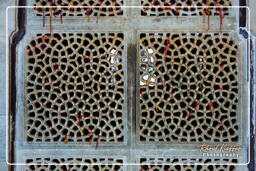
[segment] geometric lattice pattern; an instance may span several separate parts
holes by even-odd
[[[140,161],[141,165],[140,166],[140,171],[154,170],[155,171],[205,171],[235,171],[236,169],[235,165],[227,165],[217,164],[220,163],[227,163],[227,162],[236,164],[238,162],[237,159],[176,159],[152,158],[141,158]],[[195,165],[192,163],[202,163],[202,165]],[[187,163],[181,165],[174,163]],[[214,163],[214,165],[209,165],[209,163]],[[170,165],[166,164],[164,163],[170,163]],[[208,165],[203,165],[203,164],[207,164]]]
[[[223,33],[208,34],[200,33],[186,33],[182,34],[170,33],[141,33],[140,36],[139,68],[140,72],[140,107],[139,132],[140,141],[145,142],[236,142],[238,138],[237,107],[238,109],[238,47],[229,34]]]
[[[26,66],[25,94],[26,106],[26,139],[30,142],[62,142],[66,143],[73,142],[89,143],[93,142],[113,142],[111,143],[123,142],[124,138],[123,129],[123,113],[124,91],[123,69],[122,64],[124,47],[123,42],[124,35],[121,33],[89,33],[81,34],[65,33],[59,34],[56,33],[51,35],[49,34],[44,35],[38,34],[36,38],[32,40],[27,47]]]
[[[123,0],[89,0],[39,0],[35,0],[34,6],[68,6],[70,7],[56,8],[41,8],[39,7],[34,9],[37,11],[37,16],[41,16],[45,15],[46,16],[50,16],[50,12],[51,13],[56,16],[56,15],[67,16],[119,16],[123,15],[123,11],[124,10],[119,7],[123,5]],[[82,7],[77,7],[79,6],[84,6]],[[92,7],[87,7],[89,6],[94,6]]]
[[[35,159],[27,159],[25,164],[29,164],[26,167],[26,171],[77,171],[79,170],[84,171],[100,171],[98,170],[110,171],[114,170],[115,171],[124,171],[123,164],[123,160],[121,159],[116,159],[110,158],[112,159],[106,158],[108,159],[102,158],[92,158],[88,159],[80,158],[61,158],[57,159],[47,158],[39,158]],[[61,165],[61,163],[70,163],[67,165]],[[95,163],[100,163],[100,165],[95,165]],[[36,163],[38,163],[38,165],[32,165]],[[47,164],[51,164],[52,165],[47,165]],[[54,164],[58,164],[59,165],[54,165]],[[84,165],[79,165],[79,164],[83,164]]]
[[[144,16],[189,16],[208,15],[229,15],[229,9],[227,8],[214,8],[190,7],[193,6],[232,6],[232,0],[141,0],[141,5],[145,7],[141,10],[141,15]]]
[[[150,170],[157,171],[235,171],[237,166],[233,165],[223,165],[223,164],[228,162],[229,164],[232,163],[236,164],[238,162],[237,159],[177,159],[151,158],[141,158],[140,161],[141,165],[140,166],[140,171],[146,171]],[[192,163],[197,163],[208,164],[206,165],[195,165]],[[174,163],[186,163],[181,165]],[[210,163],[214,163],[214,165],[209,165]],[[170,165],[166,164],[164,163],[170,163]],[[223,163],[221,164],[217,164],[219,163]]]

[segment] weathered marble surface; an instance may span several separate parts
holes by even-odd
[[[0,170],[3,171],[7,171],[6,156],[6,106],[6,7],[10,5],[15,5],[15,0],[0,0],[0,29],[1,27],[0,36],[0,85]],[[13,25],[14,21],[15,20],[13,20],[9,22]]]

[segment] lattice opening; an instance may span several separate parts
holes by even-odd
[[[139,131],[140,141],[147,142],[205,142],[209,141],[218,142],[238,142],[238,126],[237,119],[238,97],[238,48],[235,41],[229,34],[223,33],[210,34],[194,33],[181,34],[159,33],[140,33],[140,40],[139,64],[140,74],[140,108]]]
[[[239,161],[236,159],[177,159],[172,159],[156,158],[158,159],[150,158],[141,158],[140,161],[141,165],[140,167],[140,171],[189,171],[235,171],[237,166],[233,165],[217,164],[220,163],[227,162],[236,164]],[[216,163],[216,165],[195,165],[192,163],[201,163],[203,164]],[[187,163],[183,165],[174,164],[177,163]],[[166,164],[166,165],[162,163],[170,163],[170,165]],[[143,163],[147,163],[147,164],[143,164]],[[152,163],[153,164],[148,164],[150,163]]]
[[[229,15],[229,9],[224,7],[225,8],[202,8],[199,7],[195,8],[190,6],[232,6],[232,0],[141,0],[141,5],[145,7],[141,10],[141,15],[144,16],[188,16],[209,15]],[[177,8],[172,7],[177,5]],[[158,7],[152,7],[154,6],[160,6]]]
[[[38,7],[34,9],[37,11],[37,16],[41,16],[45,15],[46,16],[50,16],[50,12],[51,13],[56,16],[56,15],[67,16],[119,16],[123,15],[123,10],[121,7],[123,4],[123,0],[35,0],[34,6],[69,6],[69,8],[65,7],[61,8],[51,8],[42,8]],[[77,7],[80,6],[84,6],[80,8]],[[95,6],[92,8],[88,6],[90,6]],[[72,8],[72,7],[76,7],[77,8]]]
[[[73,171],[77,170],[90,171],[97,171],[101,170],[108,171],[122,171],[124,170],[123,165],[123,160],[121,159],[116,159],[110,158],[112,159],[98,158],[92,158],[88,159],[80,158],[57,158],[59,159],[53,158],[37,158],[35,159],[27,159],[26,162],[28,164],[26,167],[26,171]],[[53,165],[54,163],[58,164],[65,163],[70,163],[67,165]],[[82,163],[83,164],[95,164],[93,165],[78,165]],[[38,163],[38,165],[33,165],[33,163]],[[101,165],[97,165],[96,163],[101,163]],[[51,164],[52,165],[47,165],[47,164]]]
[[[36,38],[32,40],[27,47],[25,91],[26,107],[25,111],[26,119],[26,140],[30,142],[87,142],[89,143],[93,141],[100,142],[121,142],[124,140],[123,129],[123,114],[124,92],[123,68],[122,63],[124,46],[123,41],[124,37],[123,33],[88,33],[84,34],[62,33],[63,34],[56,33],[51,35],[47,34],[46,35],[38,34]]]

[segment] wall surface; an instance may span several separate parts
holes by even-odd
[[[6,7],[8,6],[15,5],[15,0],[0,0],[0,29],[1,27],[0,36],[0,44],[1,42],[0,51],[0,102],[0,171],[6,171],[7,169],[6,161],[5,157],[6,155],[5,151],[6,147],[6,133],[5,135],[6,129],[5,121],[6,119],[6,107],[5,109],[6,103],[5,104],[6,94],[6,80],[5,82],[6,76],[6,65],[5,67],[6,61],[6,53],[5,49],[6,45]],[[251,17],[250,19],[251,23],[251,30],[254,35],[256,35],[256,9],[255,11],[256,5],[256,0],[249,0],[250,13]],[[14,18],[13,20],[10,21],[14,21]]]
[[[255,35],[256,35],[256,9],[255,11],[256,5],[256,1],[254,0],[249,0],[249,5],[251,18],[250,19],[251,27],[250,25],[252,33]]]

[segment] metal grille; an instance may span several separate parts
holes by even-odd
[[[121,7],[123,4],[123,0],[35,0],[34,6],[69,6],[69,8],[47,8],[41,8],[39,7],[35,8],[37,12],[37,16],[42,16],[44,15],[49,17],[51,12],[53,15],[72,16],[119,16],[123,15],[123,10]],[[71,8],[73,7],[77,7],[80,6],[84,6],[80,8]],[[89,8],[89,6],[95,6],[95,8]]]
[[[101,170],[108,171],[123,171],[125,170],[123,166],[123,160],[121,159],[107,158],[92,158],[88,159],[82,158],[37,158],[35,159],[27,159],[26,162],[28,164],[26,167],[26,171],[73,171],[77,170],[90,171],[97,171]],[[71,163],[68,165],[53,165],[53,163],[59,164],[64,163]],[[89,164],[87,165],[75,165],[78,163]],[[92,165],[96,163],[101,163],[101,165]],[[34,165],[30,163],[38,163],[38,165]],[[51,163],[51,165],[47,165],[47,163]]]
[[[230,162],[236,164],[238,161],[235,159],[232,160],[230,159],[187,159],[175,158],[177,159],[153,158],[141,158],[140,161],[141,164],[140,171],[150,171],[148,170],[157,171],[235,171],[237,166],[233,165],[223,165],[219,164],[213,165],[194,165],[190,163],[200,163],[204,164],[213,163],[223,163],[223,161],[228,162]],[[187,164],[182,165],[174,164],[177,163],[182,163],[180,162],[184,162]],[[170,163],[173,165],[165,165],[160,163]],[[143,164],[143,163],[147,163],[147,164]],[[153,164],[148,164],[150,163],[152,163]]]
[[[47,34],[46,35],[38,34],[36,38],[32,40],[27,47],[26,83],[26,125],[27,141],[32,142],[84,142],[100,141],[105,142],[121,142],[124,140],[123,129],[123,119],[124,85],[122,64],[124,47],[123,42],[124,35],[121,33],[88,33],[84,34],[62,33],[56,33],[51,36]]]
[[[220,6],[232,6],[232,0],[141,0],[141,5],[145,7],[141,10],[141,15],[144,16],[188,16],[209,15],[229,15],[229,11],[228,8],[200,8],[200,6],[215,6],[213,7]],[[190,7],[193,6],[199,6],[198,8],[194,7]],[[177,6],[174,9],[173,6]]]
[[[140,33],[140,52],[139,56],[140,63],[139,67],[140,71],[140,116],[139,129],[140,141],[147,142],[204,142],[208,141],[221,142],[236,142],[238,139],[237,111],[238,99],[238,79],[237,75],[238,59],[238,47],[233,39],[226,33],[222,34],[184,33],[177,34],[165,33]]]

